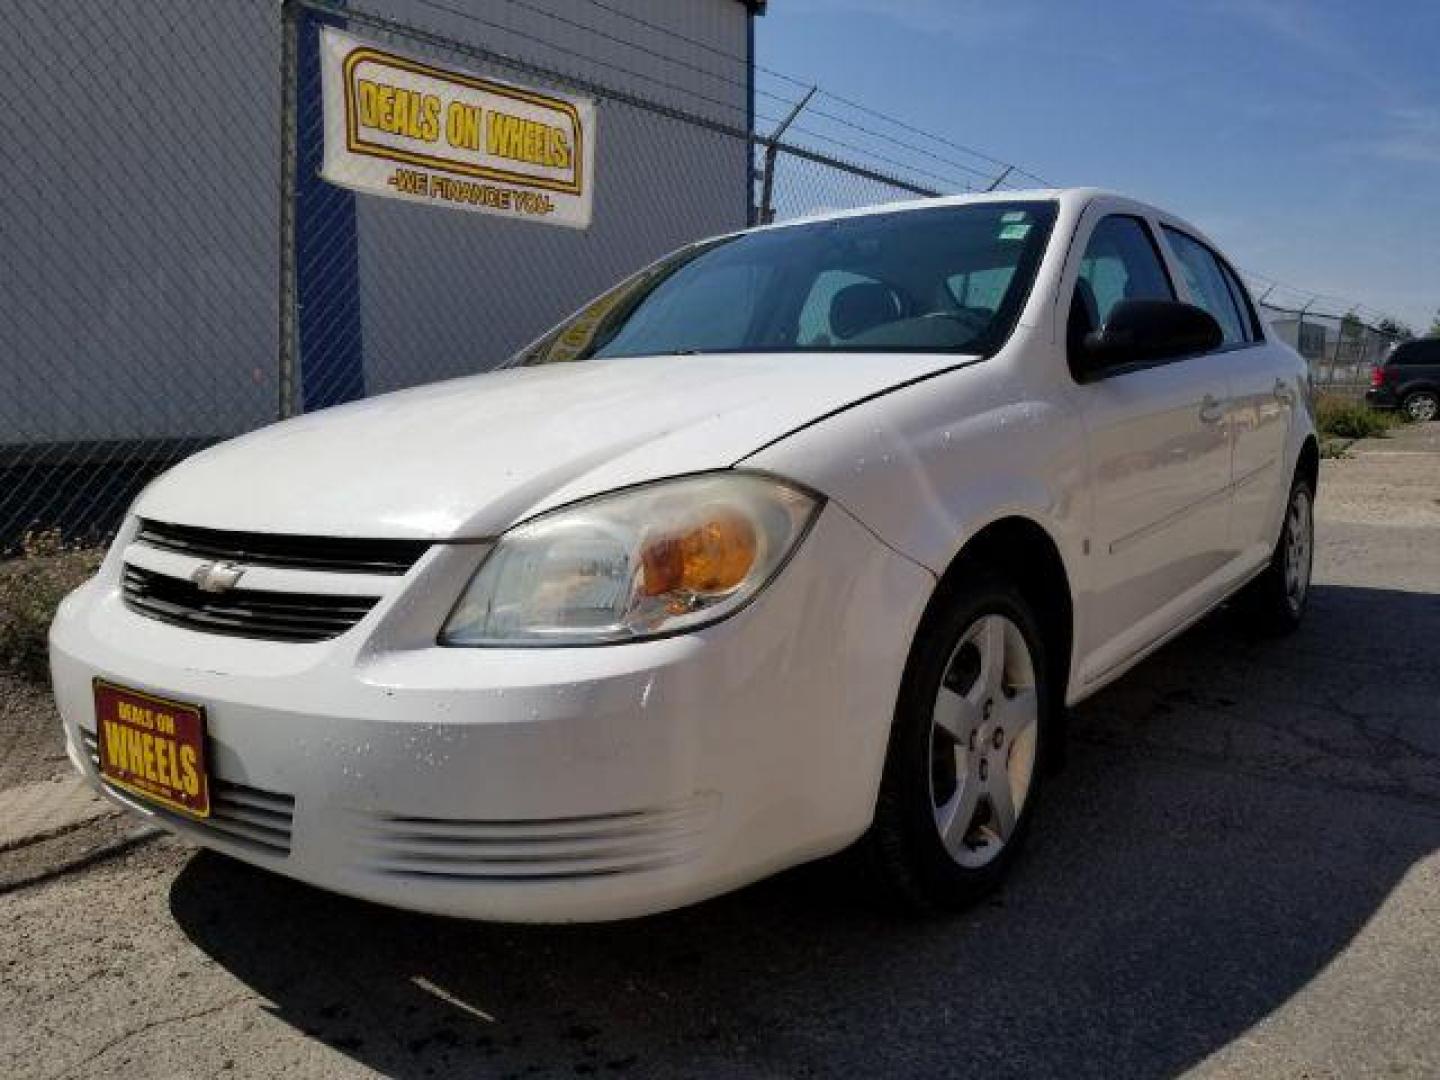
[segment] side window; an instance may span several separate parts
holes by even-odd
[[[1180,263],[1190,292],[1194,302],[1208,312],[1219,324],[1223,333],[1223,344],[1228,347],[1249,341],[1245,324],[1219,260],[1207,247],[1185,234],[1166,226],[1164,231]]]
[[[1092,233],[1082,258],[1070,312],[1067,337],[1073,349],[1088,332],[1103,327],[1114,307],[1124,299],[1175,299],[1175,293],[1148,227],[1141,219],[1126,215],[1113,215],[1103,219]]]

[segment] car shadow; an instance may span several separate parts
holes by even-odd
[[[1429,659],[1440,636],[1440,598],[1404,592],[1317,586],[1305,629],[1281,642],[1248,637],[1240,617],[1221,612],[1074,712],[1069,766],[1050,781],[1027,855],[1000,896],[950,919],[897,919],[858,899],[843,859],[820,862],[691,909],[619,924],[561,927],[505,927],[412,915],[325,894],[209,854],[193,857],[171,887],[171,911],[195,945],[269,1001],[276,1016],[371,1068],[392,1076],[938,1076],[1153,1076],[1174,1074],[1215,1052],[1283,1005],[1343,951],[1411,866],[1440,845],[1440,670]]]

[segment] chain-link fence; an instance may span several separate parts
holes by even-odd
[[[57,532],[69,542],[103,541],[147,480],[196,450],[283,417],[387,391],[487,369],[624,275],[686,242],[757,221],[766,146],[753,140],[744,19],[722,25],[664,26],[610,3],[592,6],[615,13],[610,31],[521,0],[372,0],[374,7],[331,0],[234,0],[51,4],[26,0],[0,10],[1,137],[25,153],[0,155],[9,201],[4,217],[14,285],[0,305],[0,554],[14,554],[30,532]],[[599,182],[591,228],[575,231],[358,195],[320,180],[323,128],[319,34],[334,25],[394,53],[489,78],[595,99]],[[925,189],[878,171],[798,148],[774,151],[773,208],[778,217],[912,196]],[[643,31],[667,47],[648,63],[634,53]]]
[[[743,5],[653,5],[587,0],[559,5],[528,0],[216,0],[91,0],[64,4],[16,0],[0,9],[0,135],[12,152],[0,156],[10,286],[0,297],[0,553],[12,554],[31,531],[55,532],[69,542],[103,541],[147,480],[196,450],[284,417],[387,391],[487,369],[626,274],[686,242],[761,221],[1020,181],[1003,162],[959,163],[956,143],[926,157],[971,171],[952,182],[845,141],[876,133],[862,106],[831,97],[791,129],[756,111]],[[598,136],[593,219],[583,232],[357,194],[320,179],[324,135],[319,40],[328,25],[425,64],[595,100]],[[1359,383],[1380,347],[1339,319],[1320,340],[1321,317],[1302,312],[1294,340],[1326,381]],[[816,142],[857,149],[852,158],[811,149]],[[835,112],[834,100],[857,108],[858,123]]]
[[[1304,305],[1297,307],[1280,306],[1265,300],[1260,309],[1279,337],[1302,355],[1310,366],[1312,384],[1318,389],[1341,397],[1360,398],[1370,383],[1372,370],[1381,363],[1400,338],[1399,332],[1367,322],[1356,313],[1336,314],[1318,311]]]
[[[12,549],[27,528],[61,527],[69,537],[102,537],[146,479],[205,442],[255,427],[274,417],[278,190],[274,169],[279,138],[279,21],[267,0],[199,5],[14,0],[0,7],[0,179],[6,197],[0,215],[7,283],[0,293],[0,553]]]

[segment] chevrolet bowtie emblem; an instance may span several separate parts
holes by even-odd
[[[200,591],[208,593],[222,593],[234,588],[244,573],[244,568],[225,562],[213,562],[197,567],[190,576],[190,580],[196,584]]]

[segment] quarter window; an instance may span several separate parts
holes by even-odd
[[[1166,226],[1164,231],[1179,262],[1193,301],[1215,318],[1223,333],[1223,346],[1242,345],[1252,339],[1233,293],[1222,264],[1212,251],[1186,234]]]
[[[1263,335],[1255,309],[1245,288],[1228,264],[1216,257],[1234,301],[1242,316],[1246,341],[1253,342],[1263,340]]]

